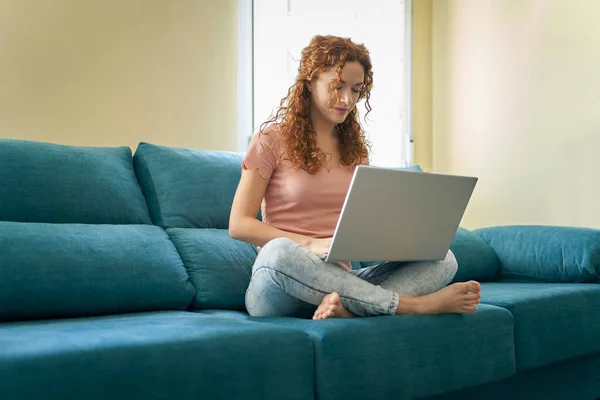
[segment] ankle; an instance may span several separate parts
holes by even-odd
[[[398,306],[396,310],[396,315],[418,314],[423,312],[423,303],[421,298],[415,297],[399,296]]]

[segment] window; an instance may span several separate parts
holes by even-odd
[[[410,135],[410,24],[410,3],[402,0],[375,0],[367,2],[363,0],[254,0],[252,7],[252,95],[252,129],[246,131],[246,135],[253,133],[274,111],[293,83],[297,72],[301,51],[315,34],[333,35],[351,38],[354,42],[363,43],[369,49],[373,63],[374,81],[370,102],[373,109],[365,119],[364,101],[359,104],[361,123],[372,145],[372,164],[387,167],[405,166],[411,162]]]

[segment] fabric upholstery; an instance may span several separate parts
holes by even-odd
[[[453,282],[462,282],[470,280],[477,280],[481,282],[496,280],[500,269],[500,262],[494,251],[475,233],[463,228],[459,228],[454,238],[450,247],[456,258],[458,265],[458,270]]]
[[[0,140],[0,221],[62,223],[117,224],[151,224],[146,203],[135,176],[129,147],[119,147],[111,148],[66,146],[46,143],[16,140]]]
[[[346,399],[410,399],[423,397],[502,379],[512,375],[515,371],[512,315],[505,309],[483,304],[478,311],[470,315],[404,316],[388,316],[317,321],[289,318],[268,318],[250,317],[241,312],[212,310],[198,311],[204,314],[260,322],[265,324],[292,327],[306,332],[313,340],[315,360],[316,397],[321,400]]]
[[[141,142],[134,155],[134,164],[139,181],[147,201],[152,219],[155,224],[165,228],[175,227],[182,228],[210,228],[227,229],[230,211],[233,199],[241,174],[242,154],[218,151],[210,151],[161,146]]]
[[[500,276],[501,280],[516,281],[561,282],[600,282],[600,230],[584,228],[545,226],[504,226],[481,229],[476,231],[494,250],[500,259],[501,267]]]
[[[245,310],[245,293],[250,281],[253,264],[257,255],[256,247],[250,244],[232,239],[226,229],[205,229],[171,228],[166,230],[180,253],[196,292],[193,304],[193,308],[215,308]]]
[[[192,313],[171,311],[113,316],[0,324],[0,384],[3,398],[15,400],[109,399],[246,400],[314,400],[312,346],[308,337],[303,333],[292,329],[264,324],[207,317]]]
[[[544,400],[553,400],[580,399],[585,400],[600,399],[600,381],[598,377],[600,369],[600,353],[594,353],[581,357],[575,358],[527,371],[523,371],[506,379],[457,391],[448,392],[441,395],[426,398],[421,400],[505,400],[509,399]]]
[[[525,370],[600,351],[600,284],[567,284],[490,282],[482,285],[482,302],[505,308],[513,314],[515,322],[515,341],[517,366],[518,370]]]
[[[160,227],[145,225],[97,225],[0,222],[0,320],[15,320],[82,316],[100,314],[170,309],[186,309],[194,296],[194,290],[177,251],[165,232]]]

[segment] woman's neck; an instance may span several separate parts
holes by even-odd
[[[335,124],[320,118],[311,117],[311,121],[312,125],[317,137],[328,138],[334,137],[336,133]]]

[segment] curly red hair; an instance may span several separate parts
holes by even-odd
[[[353,43],[350,39],[332,36],[315,36],[302,51],[300,64],[295,83],[290,87],[286,96],[281,101],[275,115],[261,125],[260,132],[261,134],[270,123],[279,123],[281,136],[284,141],[288,159],[296,169],[303,169],[312,174],[317,173],[327,162],[326,154],[318,149],[316,143],[316,134],[310,119],[310,94],[308,86],[311,81],[318,78],[327,68],[336,67],[337,80],[330,83],[329,89],[333,96],[334,104],[339,100],[336,88],[341,84],[341,71],[346,62],[358,62],[364,67],[364,77],[363,88],[357,100],[366,99],[367,115],[371,110],[369,100],[373,82],[372,66],[369,53],[364,45]],[[354,107],[344,121],[336,126],[338,132],[340,151],[340,163],[347,166],[356,166],[368,161],[370,145],[359,122],[358,109]]]

